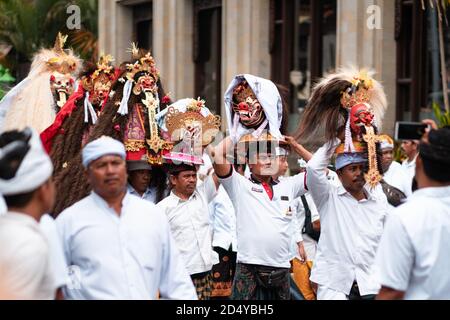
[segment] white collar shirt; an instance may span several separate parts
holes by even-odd
[[[409,161],[407,158],[406,160],[402,162],[402,166],[405,170],[407,174],[411,181],[411,186],[412,184],[412,179],[413,179],[415,175],[415,171],[417,155],[416,155],[412,161]]]
[[[444,187],[427,188],[416,190],[406,203],[396,208],[388,218],[385,231],[382,238],[377,255],[377,262],[381,284],[392,289],[405,292],[404,299],[419,300],[425,300],[450,299],[450,186]]]
[[[129,193],[140,198],[144,200],[150,201],[152,203],[156,204],[156,192],[155,188],[147,188],[143,195],[140,195],[134,188],[131,184],[128,184],[127,188],[128,188]]]
[[[311,276],[311,281],[348,295],[355,280],[358,284],[361,295],[376,294],[379,289],[379,284],[376,280],[375,273],[375,255],[383,230],[384,221],[388,211],[388,205],[387,200],[379,184],[372,192],[365,187],[366,198],[359,201],[349,194],[343,186],[331,184],[326,177],[325,171],[338,142],[323,145],[308,163],[307,168],[307,186],[320,214],[321,226],[321,234]]]
[[[7,290],[8,298],[15,299],[51,300],[55,298],[57,286],[53,274],[52,263],[51,265],[48,243],[37,222],[32,218],[24,214],[12,212],[8,212],[0,217],[0,241],[1,245],[0,254],[0,282]]]
[[[225,250],[229,250],[231,245],[232,251],[237,252],[236,223],[236,216],[233,204],[223,186],[221,185],[218,190],[217,196],[215,197],[210,205],[210,220],[213,226],[213,247],[219,247]]]
[[[122,207],[120,216],[96,193],[92,192],[89,196],[76,203],[61,213],[56,220],[59,233],[63,242],[66,259],[69,265],[70,282],[65,293],[68,299],[97,299],[101,300],[124,299],[143,300],[156,298],[159,290],[160,297],[164,299],[197,299],[194,287],[179,256],[178,251],[170,233],[170,229],[164,214],[153,204],[126,193],[122,203]]]
[[[172,233],[187,269],[190,275],[206,272],[211,270],[213,265],[218,262],[218,258],[212,247],[212,230],[209,219],[209,213],[208,206],[215,196],[217,192],[216,186],[212,176],[208,176],[205,180],[194,192],[189,199],[185,201],[181,199],[172,191],[169,196],[156,205],[166,214]]]
[[[220,180],[234,205],[236,213],[237,243],[238,248],[237,261],[241,263],[268,266],[280,268],[289,268],[291,256],[291,243],[294,230],[292,200],[307,192],[304,187],[305,177],[304,173],[283,179],[280,183],[272,183],[273,197],[272,201],[261,184],[255,181],[240,175],[230,165],[230,173],[227,178],[223,176]]]
[[[62,288],[68,284],[67,264],[65,258],[63,247],[63,245],[59,236],[55,220],[49,215],[45,214],[46,215],[42,216],[39,222],[40,227],[43,233],[46,237],[48,241],[49,247],[50,258],[50,262],[54,271],[54,276],[57,289],[58,288]]]
[[[412,187],[412,179],[403,166],[397,162],[393,161],[390,166],[387,172],[385,172],[383,178],[387,183],[403,192],[407,198],[412,194],[411,185]]]

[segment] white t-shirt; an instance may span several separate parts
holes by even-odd
[[[8,212],[0,217],[0,281],[2,285],[11,299],[26,299],[51,300],[55,298],[57,286],[54,279],[47,240],[41,230],[38,223],[33,218],[21,213]]]
[[[293,220],[294,211],[292,207],[292,201],[306,192],[304,185],[305,179],[304,173],[291,177],[286,178],[277,184],[272,184],[273,194],[273,199],[271,200],[261,184],[244,177],[232,169],[230,177],[219,179],[233,202],[236,213],[237,241],[238,248],[237,261],[241,263],[261,265],[282,268],[289,268],[291,256],[291,239],[294,227]]]
[[[422,300],[437,299],[450,299],[450,187],[441,187],[439,188],[426,188],[418,190],[409,198],[408,202],[396,208],[388,218],[385,230],[377,254],[377,264],[379,269],[380,281],[383,286],[396,290],[405,292],[405,299],[418,299]]]

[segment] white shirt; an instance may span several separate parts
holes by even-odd
[[[47,240],[41,231],[38,223],[32,217],[19,213],[9,212],[0,217],[0,281],[5,288],[12,299],[27,299],[50,300],[55,298],[56,291],[57,287],[54,280],[52,267],[50,261],[49,248]]]
[[[56,220],[59,233],[63,242],[66,259],[70,267],[71,275],[71,282],[66,293],[66,297],[74,299],[98,299],[102,300],[119,299],[155,299],[159,290],[161,298],[176,299],[197,299],[196,292],[180,258],[174,242],[172,238],[167,220],[163,213],[152,203],[140,199],[127,193],[122,201],[122,210],[120,216],[99,196],[93,192],[88,196],[62,212]]]
[[[317,248],[317,241],[311,238],[308,234],[304,233],[302,237],[303,244],[308,261],[314,261]],[[305,223],[306,213],[301,198],[296,198],[294,206],[296,209],[296,230],[302,231]],[[311,212],[311,222],[314,222],[320,219],[319,213],[310,194],[306,192],[305,197]],[[297,244],[294,240],[292,244],[292,249],[293,257],[296,257],[300,259],[298,252],[298,248]]]
[[[210,204],[209,211],[210,209],[210,220],[213,227],[213,247],[219,247],[229,251],[230,245],[234,252],[237,252],[236,223],[236,217],[233,204],[223,186],[221,185],[218,190],[217,195]]]
[[[59,236],[55,220],[47,214],[46,214],[41,217],[39,224],[41,229],[43,233],[46,237],[48,241],[50,258],[50,262],[52,266],[54,272],[55,284],[57,288],[61,288],[68,284],[67,264],[65,258],[64,254],[63,245]]]
[[[327,144],[320,148],[308,163],[307,168],[307,186],[320,214],[321,222],[321,234],[310,280],[334,290],[349,294],[353,281],[357,281],[361,295],[376,294],[380,287],[374,276],[374,266],[376,250],[383,231],[383,225],[388,208],[386,198],[379,184],[373,192],[365,187],[366,199],[358,201],[346,191],[342,185],[337,186],[329,182],[325,174],[325,170],[338,143],[337,141],[331,145]]]
[[[289,268],[291,256],[291,238],[294,231],[292,201],[306,192],[304,186],[305,174],[301,173],[295,176],[289,177],[276,184],[272,185],[273,191],[273,199],[271,200],[261,184],[243,177],[232,169],[230,176],[220,180],[233,203],[236,212],[237,240],[238,250],[237,261],[241,263],[252,264],[282,268]]]
[[[212,229],[209,220],[209,214],[208,205],[216,195],[217,191],[213,178],[210,175],[194,192],[187,201],[182,200],[172,192],[169,196],[160,202],[157,205],[167,216],[173,236],[180,252],[183,261],[190,275],[206,272],[211,270],[213,265],[218,262],[217,254],[213,251],[212,244]]]
[[[411,162],[406,159],[407,160],[403,161],[402,166],[405,170],[409,179],[411,187],[412,185],[412,181],[415,176],[416,160],[418,155],[417,154]]]
[[[396,208],[389,217],[378,251],[377,260],[380,271],[380,280],[382,285],[396,290],[405,292],[405,299],[418,299],[422,300],[439,299],[450,299],[450,191],[450,187],[441,187],[439,188],[426,188],[418,190],[409,198],[408,202]]]
[[[144,200],[146,200],[154,204],[156,204],[156,189],[154,188],[147,188],[143,195],[140,195],[134,188],[131,184],[128,184],[127,188],[130,194],[131,194],[140,198]]]
[[[4,214],[8,211],[7,210],[6,204],[2,196],[0,194],[0,215],[3,214]]]
[[[390,166],[387,172],[385,172],[383,178],[387,183],[401,191],[408,197],[412,194],[411,185],[412,187],[412,179],[409,174],[402,165],[395,161],[393,161]]]

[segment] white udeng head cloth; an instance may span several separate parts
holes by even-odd
[[[30,148],[19,167],[14,178],[7,180],[0,179],[0,193],[5,196],[21,194],[30,192],[36,189],[46,182],[51,177],[53,170],[53,166],[51,161],[44,149],[38,133],[32,129],[33,133],[29,142]]]
[[[283,109],[281,97],[277,88],[272,81],[248,74],[244,74],[240,75],[237,75],[230,84],[225,94],[225,108],[229,133],[235,141],[244,134],[255,133],[255,129],[247,129],[240,123],[235,123],[233,115],[232,105],[233,91],[236,86],[244,80],[246,80],[260,103],[262,107],[267,120],[268,120],[270,134],[277,139],[281,139],[282,137],[280,130],[282,119]]]
[[[103,136],[98,139],[86,144],[82,151],[82,162],[84,167],[87,168],[91,162],[96,160],[106,155],[117,155],[124,159],[126,158],[126,152],[123,143],[110,137],[106,136]]]

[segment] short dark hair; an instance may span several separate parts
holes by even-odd
[[[425,173],[429,178],[438,182],[445,183],[450,182],[450,129],[446,128],[430,131],[428,138],[428,143],[421,141],[419,148],[419,153],[422,160]]]
[[[15,195],[3,196],[6,204],[8,208],[13,207],[18,208],[22,208],[24,207],[30,203],[34,194],[36,190],[27,193],[19,194]]]

